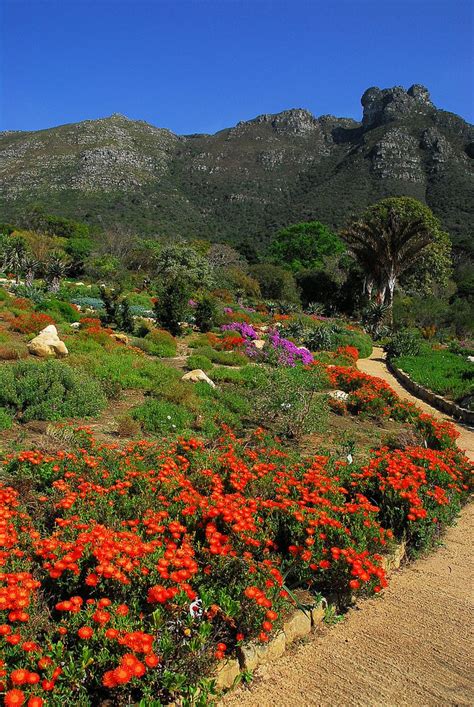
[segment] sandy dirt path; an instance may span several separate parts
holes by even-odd
[[[464,509],[458,524],[446,532],[441,549],[395,573],[383,595],[366,601],[350,611],[343,622],[331,628],[324,628],[305,644],[291,650],[273,664],[259,669],[250,688],[242,687],[224,698],[222,707],[303,707],[310,705],[329,707],[435,707],[473,705],[474,701],[474,626],[472,542],[473,538],[474,504]],[[381,349],[376,349],[370,358],[359,362],[359,369],[387,380],[401,396],[413,399],[386,370]],[[462,437],[460,446],[467,449],[473,459],[473,433],[461,427]],[[440,418],[445,416],[420,401],[420,407]]]

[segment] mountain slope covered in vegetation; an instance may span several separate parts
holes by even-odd
[[[473,209],[472,204],[474,136],[471,126],[458,116],[435,108],[425,87],[416,84],[407,91],[400,87],[387,89],[369,88],[362,97],[363,115],[362,122],[327,115],[317,118],[305,109],[294,109],[275,114],[266,114],[211,135],[178,136],[166,130],[116,114],[109,117],[32,132],[9,131],[0,134],[0,220],[15,220],[33,204],[42,203],[47,210],[106,227],[120,222],[144,233],[240,242],[248,238],[264,245],[278,228],[302,220],[319,219],[336,229],[350,216],[359,213],[369,204],[387,195],[409,195],[426,202],[441,219],[459,250],[473,251],[469,228]]]

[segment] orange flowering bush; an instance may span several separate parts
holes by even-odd
[[[10,324],[11,328],[15,331],[25,334],[37,333],[47,326],[56,323],[49,315],[32,311],[26,311],[11,319]]]
[[[425,438],[427,446],[433,449],[442,449],[453,448],[458,434],[454,426],[450,422],[440,421],[428,414],[424,413],[412,403],[401,400],[392,388],[383,380],[366,374],[352,367],[336,366],[327,366],[326,369],[331,385],[350,394],[346,403],[339,400],[330,400],[330,404],[334,410],[340,413],[348,412],[377,418],[390,417],[401,421],[413,423]]]
[[[394,534],[408,528],[410,538],[416,538],[417,526],[427,538],[427,523],[438,529],[454,515],[466,493],[467,464],[460,454],[415,448],[402,453],[380,450],[366,468],[360,469],[320,456],[299,461],[258,429],[249,440],[240,440],[227,428],[222,438],[208,447],[198,438],[158,444],[142,441],[121,449],[116,445],[98,446],[85,429],[83,449],[46,455],[35,449],[6,458],[0,486],[0,646],[4,662],[0,666],[0,688],[5,694],[5,705],[64,703],[94,705],[107,698],[117,703],[170,701],[179,694],[190,696],[203,676],[210,674],[215,661],[232,652],[239,642],[253,637],[264,643],[279,624],[292,587],[303,587],[315,593],[379,592],[386,584],[381,559]]]

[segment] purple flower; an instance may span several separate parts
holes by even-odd
[[[243,338],[253,340],[258,339],[258,335],[252,326],[244,322],[233,322],[233,323],[221,326],[221,330],[228,331],[236,331],[240,333]]]
[[[224,307],[223,311],[224,311],[225,314],[229,314],[233,313],[233,312],[232,308],[228,307]]]
[[[305,365],[310,365],[313,361],[313,357],[310,351],[303,347],[298,347],[291,341],[280,336],[279,332],[275,330],[269,334],[269,342],[274,351],[277,355],[277,362],[281,365],[294,366],[299,362]]]
[[[198,303],[192,299],[191,298],[188,302],[188,305],[192,308],[196,308],[198,305]]]

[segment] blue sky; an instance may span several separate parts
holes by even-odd
[[[181,133],[212,132],[265,112],[275,112],[292,107],[305,107],[317,115],[328,114],[361,118],[360,96],[367,87],[420,84],[428,86],[435,104],[473,121],[473,1],[461,0],[0,0],[0,129],[37,129],[109,115],[115,111]]]

